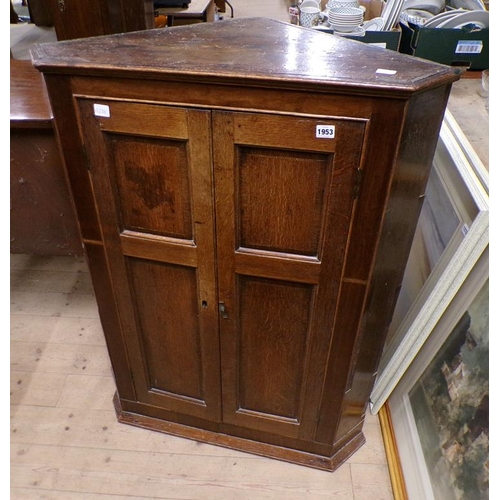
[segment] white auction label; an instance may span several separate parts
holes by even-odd
[[[316,138],[326,138],[333,139],[335,136],[335,126],[331,125],[317,125],[316,128]]]
[[[392,70],[380,68],[376,70],[377,75],[378,74],[390,75],[394,75],[398,72],[396,70]]]
[[[94,112],[95,116],[106,117],[110,117],[110,109],[108,105],[94,103]]]

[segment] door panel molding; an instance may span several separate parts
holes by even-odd
[[[100,100],[77,99],[84,126],[82,133],[87,154],[96,201],[114,293],[126,346],[131,360],[131,376],[140,402],[183,414],[218,422],[221,418],[219,341],[216,290],[213,191],[212,185],[210,112],[164,106]],[[128,182],[126,167],[131,172],[135,169],[134,154],[140,155],[140,168],[147,173],[152,189],[143,192],[135,190],[135,184]],[[140,217],[142,227],[124,227],[124,214],[120,197],[128,197],[128,220]],[[160,233],[168,219],[174,222],[172,228],[183,227],[184,238]],[[95,116],[95,103],[109,106],[109,118]],[[157,220],[144,217],[154,217],[148,205],[162,208]],[[182,173],[184,189],[180,192],[174,186]],[[121,141],[126,141],[125,156],[121,157]],[[116,175],[122,176],[121,187],[116,181]],[[169,296],[173,302],[165,310]],[[110,137],[115,145],[110,150]],[[141,148],[135,148],[130,144],[139,144]],[[172,157],[159,152],[173,153]],[[189,211],[188,216],[178,211]]]
[[[220,319],[224,423],[298,439],[313,440],[318,422],[323,385],[352,218],[364,142],[365,123],[243,113],[213,111],[214,141],[218,144],[214,154],[219,280],[219,300],[224,303],[225,316]],[[320,139],[315,136],[316,124],[335,126],[336,139]],[[293,291],[297,286],[307,290],[307,299]],[[249,292],[252,286],[263,289],[259,292]]]

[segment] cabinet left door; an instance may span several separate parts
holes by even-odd
[[[136,392],[136,401],[183,415],[219,422],[221,417],[219,340],[216,286],[213,193],[210,116],[208,111],[139,103],[83,99],[78,100],[84,146],[87,157],[115,299],[130,364],[130,372]]]

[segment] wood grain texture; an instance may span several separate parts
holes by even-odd
[[[43,76],[33,66],[30,61],[10,59],[10,124],[11,128],[21,128],[28,127],[47,128],[52,129],[53,125],[52,121],[53,117],[48,96],[43,80]]]
[[[257,279],[241,276],[238,283],[239,293],[238,301],[240,305],[239,346],[240,369],[238,382],[239,396],[239,413],[254,412],[290,419],[290,423],[297,424],[300,411],[302,378],[304,370],[304,358],[303,353],[306,348],[310,322],[310,313],[313,295],[313,287],[277,281]]]
[[[214,113],[218,147],[215,151],[215,178],[217,218],[218,222],[219,292],[230,315],[221,321],[224,405],[224,422],[253,429],[307,440],[313,438],[323,378],[323,370],[330,342],[330,336],[354,202],[356,173],[360,166],[364,129],[364,122],[336,122],[325,120],[326,124],[335,124],[339,130],[335,140],[317,141],[314,135],[316,120],[297,119],[297,131],[290,117],[228,113]],[[277,414],[265,413],[264,406],[245,409],[245,394],[272,395]],[[266,284],[261,301],[257,301],[254,291],[247,297],[246,285],[252,276],[284,279],[290,282],[255,281],[250,289]],[[246,345],[261,345],[260,358],[244,351]],[[307,127],[308,133],[295,149],[296,139]],[[277,374],[282,369],[287,375],[280,388]],[[286,136],[272,135],[275,129],[290,130]],[[250,377],[247,368],[258,362],[262,369],[253,369]],[[314,288],[297,286],[297,281],[315,284]],[[296,356],[299,351],[306,353],[299,364]],[[269,370],[275,371],[275,387]],[[295,322],[289,323],[288,317],[295,317]],[[271,402],[263,402],[270,410]],[[291,307],[298,316],[291,315]],[[299,340],[295,346],[294,334]]]
[[[143,342],[149,375],[149,384],[152,389],[164,391],[181,396],[186,396],[203,401],[203,376],[201,362],[200,330],[197,320],[198,310],[196,287],[196,271],[192,269],[160,263],[149,263],[139,259],[127,259],[130,276],[130,284],[134,291],[134,297],[140,329],[143,333]]]
[[[73,0],[65,0],[61,3],[57,0],[47,0],[46,6],[54,26],[58,40],[68,40],[116,33],[120,33],[154,28],[154,19],[153,0],[122,0],[114,1],[108,0],[104,1],[90,0],[84,3]]]
[[[34,69],[29,61],[10,59],[10,188],[11,203],[10,220],[10,252],[44,255],[82,255],[82,247],[76,218],[69,189],[66,180],[60,152],[53,128],[53,116],[42,75]]]
[[[119,209],[121,214],[121,225],[123,229],[139,231],[182,239],[193,239],[189,184],[188,160],[185,145],[164,141],[107,134],[106,138],[108,153],[114,160],[114,169],[111,173],[115,179],[118,192]]]
[[[220,401],[218,332],[214,326],[217,320],[217,304],[215,297],[214,237],[212,215],[210,159],[208,116],[206,112],[137,104],[110,103],[110,115],[116,117],[109,121],[94,116],[94,100],[82,100],[79,104],[82,115],[89,119],[84,131],[89,157],[92,163],[91,174],[94,190],[106,195],[96,197],[100,220],[103,225],[104,246],[109,264],[116,307],[130,369],[121,369],[119,377],[134,385],[138,400],[152,405],[210,420],[220,421]],[[179,245],[195,254],[185,268],[177,258]],[[171,145],[174,139],[184,138],[188,130],[190,139],[181,141],[183,152]],[[116,147],[114,142],[117,132],[126,141],[126,148]],[[159,131],[159,139],[143,138],[151,135],[155,126]],[[127,107],[135,121],[117,119],[121,116],[127,116]],[[163,127],[164,121],[173,121],[173,127]],[[160,229],[169,236],[159,238]],[[138,171],[144,172],[143,178],[137,179]]]
[[[52,128],[47,128],[42,124],[42,128],[11,128],[10,141],[10,195],[11,199],[10,222],[10,250],[14,253],[24,253],[38,255],[82,255],[82,245],[71,197],[66,181],[59,149]]]
[[[365,439],[362,433],[357,433],[348,441],[337,448],[333,457],[326,457],[315,454],[311,454],[297,449],[289,448],[284,449],[280,446],[258,441],[254,439],[250,440],[223,433],[198,429],[169,421],[153,419],[143,415],[139,415],[122,410],[119,401],[115,399],[116,408],[119,421],[147,429],[151,429],[170,434],[213,444],[238,450],[246,451],[254,454],[277,459],[326,471],[332,471],[337,469],[358,449],[364,444]]]
[[[324,192],[329,164],[328,155],[306,154],[296,152],[240,147],[239,152],[239,228],[239,246],[294,254],[318,256],[319,252],[319,245],[325,201]],[[263,184],[270,187],[266,190],[260,189]]]
[[[118,494],[124,498],[183,498],[232,499],[236,496],[250,500],[256,497],[272,500],[287,498],[295,500],[314,500],[331,497],[354,500],[354,492],[367,488],[380,492],[390,487],[382,443],[372,429],[378,426],[378,418],[367,414],[366,445],[332,474],[219,446],[212,445],[119,423],[112,405],[112,398],[116,388],[113,376],[94,375],[81,369],[68,374],[58,369],[64,367],[56,361],[66,352],[64,346],[74,344],[106,346],[99,320],[85,318],[98,315],[95,301],[82,310],[82,317],[38,316],[35,309],[25,309],[26,315],[11,315],[12,338],[20,342],[29,341],[52,347],[42,350],[39,361],[32,364],[29,371],[18,372],[12,367],[11,446],[11,478],[10,498],[17,500],[47,498],[53,500],[112,500]],[[87,266],[82,258],[12,255],[13,282],[28,292],[36,293],[39,297],[71,288],[77,279],[90,280]],[[377,470],[377,483],[370,472]],[[45,367],[45,371],[38,370],[41,362]],[[21,283],[17,277],[21,275],[26,277]],[[45,281],[42,272],[50,273]],[[44,284],[35,285],[35,278]],[[64,379],[62,386],[55,381]]]
[[[101,74],[109,70],[123,76],[136,74],[144,78],[160,75],[165,78],[192,80],[203,76],[204,80],[236,83],[243,80],[251,80],[257,85],[288,87],[305,87],[331,91],[340,90],[344,93],[365,94],[375,92],[391,96],[408,96],[417,91],[459,78],[462,71],[390,51],[381,51],[377,48],[321,33],[265,18],[233,19],[223,23],[205,23],[168,29],[117,35],[98,40],[70,41],[56,45],[47,43],[32,50],[34,66],[48,72],[63,72],[70,67],[73,74]],[[115,50],[119,50],[126,64],[119,64],[113,55]],[[318,68],[311,71],[310,56],[320,62]],[[397,71],[393,75],[377,72],[378,68]],[[237,43],[226,43],[229,38],[237,39]],[[303,57],[296,58],[298,46]],[[295,61],[291,71],[289,61]],[[358,64],[360,59],[364,61],[363,65]],[[212,50],[215,45],[219,50]]]
[[[94,39],[47,46],[35,53],[35,64],[54,82],[61,78],[67,91],[55,111],[56,123],[71,89],[77,107],[65,106],[82,131],[74,146],[84,143],[115,309],[107,302],[106,311],[119,318],[120,336],[129,364],[115,373],[137,392],[135,398],[116,397],[117,410],[123,422],[328,469],[336,468],[363,444],[364,415],[391,310],[418,215],[420,194],[428,173],[449,87],[460,71],[271,21],[251,19],[102,38],[98,52]],[[335,135],[329,139],[317,137],[316,126],[335,126]],[[109,105],[110,117],[95,117],[94,103]],[[311,67],[310,47],[320,48],[321,65]],[[103,47],[121,54],[112,62]],[[132,178],[141,168],[146,170],[135,186]],[[376,72],[397,64],[396,73]],[[427,118],[419,107],[434,106]],[[238,37],[238,53],[228,41]]]
[[[87,161],[78,125],[78,118],[76,114],[68,112],[74,107],[70,78],[51,79],[48,75],[43,75],[49,94],[52,111],[57,118],[56,135],[61,150],[66,173],[73,199],[82,239],[87,239],[97,241],[101,240],[100,226],[98,220],[90,181],[87,168]]]
[[[400,288],[405,267],[422,202],[429,173],[450,88],[448,85],[424,94],[417,94],[409,103],[401,134],[404,138],[397,151],[386,207],[381,221],[379,241],[372,265],[372,274],[359,342],[351,361],[354,372],[352,386],[345,398],[341,428],[345,430],[352,427],[365,414],[366,402],[374,383],[374,379],[384,343],[380,341],[380,336],[385,339]]]

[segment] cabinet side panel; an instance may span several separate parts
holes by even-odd
[[[374,107],[370,118],[369,135],[367,142],[366,157],[363,168],[364,173],[359,193],[359,197],[353,230],[351,237],[352,244],[349,248],[345,271],[345,276],[351,279],[368,280],[373,266],[374,250],[377,246],[381,225],[381,218],[387,198],[387,192],[394,166],[395,153],[398,147],[405,110],[405,101],[382,100],[374,101]]]
[[[65,168],[74,202],[82,238],[97,241],[101,241],[101,232],[85,158],[82,139],[79,131],[80,127],[73,100],[71,78],[64,76],[44,75],[54,116],[56,132],[62,153]]]
[[[385,210],[380,240],[376,253],[372,277],[368,294],[368,300],[362,319],[361,337],[358,342],[351,361],[352,379],[352,386],[345,398],[342,413],[342,420],[337,433],[338,439],[362,419],[376,375],[376,371],[383,348],[387,332],[400,288],[420,211],[445,109],[451,86],[444,86],[415,96],[409,102],[407,112],[404,119],[401,143],[397,156],[389,197]]]
[[[114,297],[114,293],[105,254],[104,248],[101,244],[97,244],[89,242],[85,244],[85,252],[87,257],[99,311],[100,318],[117,386],[118,392],[121,398],[136,400],[136,394],[131,375],[132,372],[126,350],[119,318]]]

